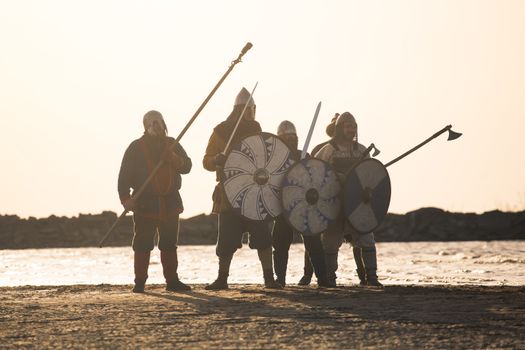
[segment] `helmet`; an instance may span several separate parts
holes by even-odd
[[[160,121],[163,123],[165,122],[161,113],[155,110],[151,110],[146,113],[143,118],[143,124],[145,129],[147,129],[152,125],[154,121]]]
[[[151,110],[146,113],[143,118],[143,122],[144,128],[148,133],[153,134],[155,134],[153,130],[153,125],[155,121],[160,122],[163,127],[165,132],[167,133],[167,127],[164,121],[163,117],[161,113],[155,110]]]
[[[349,112],[344,112],[338,117],[335,123],[335,132],[334,136],[336,139],[340,139],[344,137],[344,135],[343,128],[345,123],[349,123],[354,127],[355,131],[355,133],[353,141],[358,142],[358,128],[357,123],[353,115]]]
[[[253,106],[255,105],[255,101],[254,101],[252,96],[251,100],[250,98],[250,94],[248,90],[247,89],[243,87],[240,91],[236,97],[234,104],[234,106],[247,104],[248,101],[250,99],[250,102],[249,101],[248,106]]]
[[[353,115],[349,112],[345,112],[343,113],[337,117],[336,123],[336,127],[343,124],[343,123],[348,122],[352,124],[356,129],[357,127],[357,123]]]
[[[280,136],[284,134],[296,134],[296,129],[293,123],[287,120],[283,120],[279,125],[277,131],[277,135]]]

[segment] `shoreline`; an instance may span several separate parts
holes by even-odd
[[[162,284],[146,285],[146,294],[132,294],[130,285],[103,285],[94,285],[0,287],[0,341],[6,348],[114,348],[119,347],[182,348],[361,348],[365,347],[382,348],[525,348],[525,338],[519,335],[525,332],[525,286],[490,286],[462,285],[458,286],[436,285],[431,286],[389,285],[382,289],[369,289],[352,285],[328,289],[292,285],[282,290],[269,290],[255,284],[233,284],[227,291],[206,291],[203,284],[192,285],[193,290],[189,292],[166,292]]]
[[[402,243],[377,243],[378,261],[378,274],[384,285],[490,285],[494,286],[503,285],[517,286],[525,284],[525,271],[520,268],[525,262],[525,241],[503,241],[485,242],[477,241],[458,244],[452,242]],[[130,247],[112,248],[58,248],[26,250],[0,250],[0,286],[102,284],[102,283],[124,285],[133,282],[133,251]],[[180,278],[186,283],[195,284],[209,283],[217,277],[217,261],[215,246],[179,246],[178,270]],[[231,264],[230,283],[262,283],[260,262],[255,251],[244,246],[236,252]],[[338,284],[350,285],[358,280],[355,269],[352,246],[345,244],[340,248],[338,263]],[[287,268],[287,280],[291,283],[297,283],[304,273],[304,244],[291,244]],[[160,252],[156,248],[151,254],[148,283],[163,283],[164,279],[160,259]]]

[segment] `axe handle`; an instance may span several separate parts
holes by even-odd
[[[374,143],[371,143],[367,149],[360,155],[358,159],[352,167],[347,171],[346,172],[344,177],[346,178],[361,161],[365,159],[372,149],[376,147],[375,146]]]
[[[245,53],[252,47],[252,43],[247,43],[243,48],[241,52],[235,60],[231,62],[230,66],[206,98],[201,104],[197,110],[183,129],[179,134],[169,150],[173,150],[175,145],[179,142],[191,125],[220,86],[233,69],[237,63],[241,62],[241,60]],[[149,184],[157,172],[164,163],[162,159],[156,166],[146,180],[139,189],[140,190],[136,191],[133,197],[134,199],[138,199]],[[125,209],[110,228],[103,238],[99,241],[99,247],[101,247],[115,228],[122,218],[129,212]]]
[[[443,133],[451,129],[452,125],[448,125],[424,141],[409,150],[396,158],[385,164],[385,168],[395,163],[423,146],[429,142]]]

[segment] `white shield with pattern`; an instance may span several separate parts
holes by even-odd
[[[335,173],[329,164],[321,160],[313,158],[308,158],[300,161],[293,165],[288,172],[283,182],[282,194],[283,208],[283,214],[291,226],[296,230],[307,236],[319,234],[326,230],[329,224],[335,221],[340,212],[341,206],[340,194],[341,190],[341,185]]]
[[[227,156],[222,173],[222,183],[228,202],[234,212],[248,219],[259,221],[271,220],[282,213],[281,196],[282,182],[287,171],[295,162],[290,150],[283,141],[273,134],[263,132],[259,134],[246,137],[232,147]]]

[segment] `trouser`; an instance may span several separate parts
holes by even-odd
[[[363,269],[368,273],[375,275],[377,268],[377,263],[375,241],[373,233],[360,234],[352,228],[346,219],[340,219],[330,226],[326,232],[322,234],[322,241],[326,256],[327,272],[328,280],[335,281],[336,277],[336,272],[338,268],[338,252],[345,238],[354,247],[354,258],[356,262],[357,271],[360,278],[363,274]]]
[[[178,278],[177,271],[178,267],[177,248],[179,225],[179,216],[162,221],[149,219],[134,214],[134,235],[132,245],[134,252],[134,262],[135,284],[144,284],[148,276],[147,272],[149,267],[150,253],[154,246],[154,241],[155,235],[158,231],[159,237],[158,246],[161,253],[161,262],[163,269],[163,274],[167,283]]]
[[[251,249],[257,249],[257,250],[263,273],[264,280],[267,287],[274,287],[279,286],[274,282],[272,259],[272,245],[271,234],[268,223],[262,222],[254,222],[239,216],[230,211],[219,213],[218,220],[218,225],[219,229],[216,249],[216,253],[219,259],[219,268],[217,280],[205,288],[211,290],[217,290],[229,288],[227,282],[232,257],[236,250],[242,247],[242,237],[245,232],[249,232],[249,245]]]
[[[326,280],[327,276],[327,268],[325,258],[325,254],[322,243],[320,234],[313,236],[303,236],[303,241],[305,246],[305,250],[308,255],[308,265],[312,266],[318,280]]]
[[[350,229],[352,231],[346,233],[339,231],[333,231],[329,230],[321,235],[322,239],[322,244],[326,254],[334,254],[338,253],[340,247],[345,239],[350,243],[352,247],[365,248],[370,248],[375,247],[375,240],[373,232],[362,234],[358,233],[354,230]]]
[[[275,221],[272,233],[272,239],[274,250],[274,266],[276,275],[279,280],[285,280],[289,255],[289,249],[293,239],[294,230],[281,215]],[[303,240],[306,252],[308,252],[308,265],[312,264],[318,278],[325,278],[326,272],[324,257],[324,252],[320,236],[319,234],[314,236],[303,236]]]
[[[313,274],[313,267],[311,262],[310,257],[307,250],[305,248],[304,257],[304,276],[309,277],[311,278]],[[324,248],[323,251],[324,253]]]
[[[164,220],[155,220],[146,218],[136,215],[133,216],[134,224],[134,235],[132,243],[132,247],[134,251],[153,251],[155,234],[158,232],[159,237],[158,244],[159,251],[172,251],[177,249],[179,230],[179,218],[178,216]]]
[[[284,281],[286,274],[289,255],[289,249],[293,240],[293,230],[290,226],[285,220],[282,215],[277,217],[274,223],[272,233],[272,244],[274,249],[273,254],[273,258],[275,273],[279,281]]]
[[[231,211],[220,212],[218,216],[218,238],[216,248],[216,255],[219,257],[225,257],[232,256],[236,250],[242,247],[242,237],[245,232],[249,232],[249,247],[252,249],[258,249],[258,250],[270,248],[272,247],[272,241],[271,234],[268,223],[251,221],[237,215]]]

